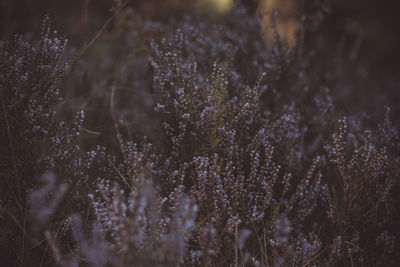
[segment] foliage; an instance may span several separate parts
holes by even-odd
[[[197,11],[165,22],[145,20],[128,7],[118,15],[113,28],[92,45],[84,58],[73,58],[65,40],[51,36],[48,18],[44,19],[40,41],[33,41],[17,35],[14,41],[0,42],[1,135],[1,256],[8,265],[111,266],[245,266],[390,266],[398,262],[399,199],[396,195],[400,166],[398,123],[389,106],[384,110],[369,110],[361,100],[356,109],[342,110],[349,100],[343,96],[343,83],[352,86],[339,69],[347,65],[363,68],[339,53],[328,52],[308,39],[314,33],[306,27],[315,14],[305,14],[295,47],[288,46],[274,27],[274,40],[267,40],[259,23],[239,7],[221,20]],[[390,94],[375,100],[377,105],[395,106]],[[352,94],[360,93],[354,76]]]

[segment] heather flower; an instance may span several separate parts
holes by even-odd
[[[40,40],[36,42],[17,35],[13,41],[0,41],[1,124],[5,126],[0,132],[1,150],[4,160],[0,163],[3,177],[0,189],[1,247],[10,258],[19,260],[21,265],[31,259],[44,265],[75,266],[79,265],[98,266],[226,266],[279,266],[392,265],[398,257],[396,228],[399,223],[396,192],[400,170],[398,127],[395,117],[396,107],[387,108],[378,123],[375,114],[359,113],[357,108],[368,110],[362,104],[346,109],[350,93],[359,92],[342,73],[354,67],[353,77],[367,72],[341,54],[350,44],[328,49],[318,30],[310,28],[321,5],[307,5],[307,14],[302,16],[296,46],[287,46],[274,21],[270,34],[264,35],[260,24],[239,7],[218,20],[196,11],[179,15],[168,21],[144,19],[131,8],[116,12],[112,26],[104,27],[79,58],[73,58],[70,65],[65,63],[70,51],[66,49],[66,41],[50,31],[48,18],[44,20]]]

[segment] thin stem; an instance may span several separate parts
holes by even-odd
[[[11,155],[16,180],[16,184],[18,197],[18,205],[21,209],[20,203],[22,203],[21,193],[20,188],[20,179],[18,174],[18,170],[16,161],[15,152],[13,144],[11,132],[8,119],[5,101],[4,99],[3,88],[2,86],[0,89],[0,95],[2,106],[7,132]]]

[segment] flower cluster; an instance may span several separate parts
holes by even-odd
[[[272,40],[266,41],[259,24],[240,7],[219,20],[194,12],[167,22],[144,20],[130,8],[122,11],[113,30],[93,44],[95,50],[105,49],[108,53],[88,53],[85,58],[73,60],[73,67],[66,64],[66,40],[51,36],[47,17],[44,21],[40,40],[36,42],[17,36],[13,42],[0,42],[1,136],[1,160],[0,217],[0,247],[7,262],[32,262],[48,266],[290,266],[390,266],[400,259],[397,230],[400,222],[397,209],[399,197],[394,194],[399,185],[400,165],[398,126],[389,107],[384,110],[381,119],[350,111],[344,116],[341,72],[315,59],[326,52],[300,38],[296,46],[287,46],[275,27]],[[301,30],[307,31],[306,15]],[[63,104],[62,95],[70,98]]]

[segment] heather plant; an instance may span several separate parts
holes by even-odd
[[[16,35],[13,41],[2,41],[0,50],[1,64],[0,69],[2,114],[1,119],[1,148],[3,157],[1,162],[2,174],[2,215],[4,222],[3,238],[8,238],[12,241],[9,247],[4,247],[5,243],[1,242],[5,260],[13,253],[20,254],[21,264],[23,264],[25,235],[27,224],[27,216],[28,191],[38,185],[38,178],[46,171],[56,167],[61,170],[67,170],[72,160],[72,154],[78,149],[73,139],[79,132],[79,121],[75,128],[67,129],[61,121],[57,128],[56,112],[57,106],[62,100],[58,84],[61,77],[66,73],[68,66],[64,60],[64,55],[66,40],[54,37],[50,33],[49,19],[47,17],[43,22],[40,41],[34,42],[25,39],[20,35]],[[56,143],[58,147],[53,146],[52,150],[46,149],[51,142]],[[20,230],[15,227],[14,223],[19,223]],[[22,250],[15,249],[22,244]],[[64,140],[60,140],[59,135],[63,135]],[[46,221],[47,214],[42,219]],[[32,227],[42,227],[40,224]]]
[[[400,167],[398,124],[395,113],[389,108],[368,116],[352,109],[344,110],[343,82],[349,84],[340,70],[347,61],[338,51],[334,64],[316,59],[326,57],[326,52],[308,39],[313,33],[309,28],[318,9],[302,15],[296,46],[288,46],[275,25],[270,30],[273,34],[264,34],[259,23],[239,7],[220,20],[197,11],[179,15],[168,21],[145,19],[128,7],[117,14],[114,26],[89,46],[83,46],[87,54],[76,57],[70,55],[78,50],[66,49],[66,41],[50,34],[49,19],[44,19],[41,39],[37,42],[18,36],[12,41],[2,41],[0,46],[1,116],[2,167],[1,200],[1,255],[9,265],[110,266],[394,266],[399,259],[397,230],[400,220],[397,208]],[[380,100],[392,105],[389,98]],[[273,13],[273,24],[279,14]]]

